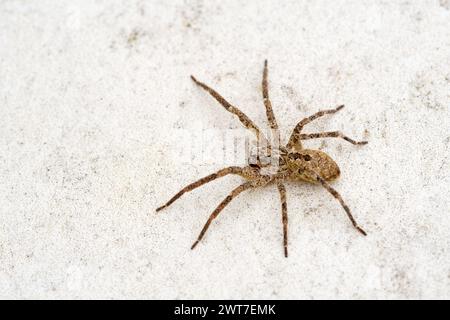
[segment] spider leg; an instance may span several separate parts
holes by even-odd
[[[338,131],[334,131],[330,132],[313,133],[309,134],[298,134],[299,140],[305,140],[319,138],[341,138],[355,145],[363,145],[369,143],[366,141],[356,141],[344,135],[342,132]]]
[[[280,196],[282,211],[283,234],[283,239],[284,251],[285,257],[288,257],[288,222],[287,207],[286,194],[286,190],[284,185],[282,182],[278,182],[277,185],[280,195]]]
[[[352,223],[355,228],[362,234],[365,236],[368,234],[360,227],[359,227],[356,221],[352,215],[350,210],[348,206],[347,206],[339,193],[332,187],[322,178],[321,178],[319,174],[315,173],[317,181],[321,183],[324,188],[329,192],[338,200],[345,211],[348,217]]]
[[[232,166],[233,167],[228,167],[220,170],[214,173],[204,177],[188,185],[182,189],[175,195],[166,203],[156,209],[156,213],[157,212],[167,207],[183,195],[183,194],[214,180],[229,174],[242,174],[243,168]]]
[[[193,250],[201,240],[209,227],[211,223],[228,204],[237,196],[242,192],[248,189],[257,187],[265,185],[271,181],[273,177],[265,176],[254,180],[248,181],[240,185],[231,191],[231,192],[216,208],[212,213],[201,231],[197,239],[191,247]]]
[[[264,103],[266,109],[266,113],[269,124],[272,130],[277,131],[278,129],[278,125],[273,111],[271,102],[269,98],[268,85],[268,64],[266,59],[264,62],[264,66],[262,84],[262,91]]]
[[[227,101],[216,91],[205,84],[199,81],[193,76],[191,74],[191,79],[199,86],[209,93],[213,97],[228,111],[237,116],[243,125],[248,129],[254,130],[259,142],[260,138],[268,146],[269,146],[268,142],[264,135],[261,132],[261,131],[248,116],[239,109],[231,104]]]
[[[299,145],[301,150],[301,144],[299,136],[304,126],[320,117],[321,117],[328,114],[333,114],[344,108],[344,104],[334,109],[323,110],[319,111],[312,115],[308,117],[303,119],[297,124],[292,133],[290,137],[289,141],[287,145],[288,148],[292,148],[296,145]]]

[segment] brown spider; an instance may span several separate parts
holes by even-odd
[[[286,146],[277,146],[276,151],[257,126],[239,109],[228,102],[214,90],[191,75],[192,80],[206,91],[213,97],[227,110],[236,115],[245,127],[254,131],[259,142],[263,142],[267,147],[268,155],[276,159],[277,169],[274,173],[266,173],[265,167],[258,155],[256,162],[244,167],[233,166],[222,169],[199,180],[185,187],[174,196],[164,205],[155,210],[159,211],[166,208],[185,193],[214,180],[229,174],[235,174],[244,177],[247,181],[235,188],[214,210],[207,221],[191,249],[195,247],[203,237],[211,223],[231,200],[245,190],[267,185],[271,183],[276,183],[280,196],[282,213],[283,233],[284,255],[288,256],[287,244],[288,246],[287,233],[288,219],[287,212],[286,191],[283,181],[290,179],[296,181],[304,181],[312,183],[319,183],[339,201],[353,225],[361,234],[366,235],[365,231],[357,224],[350,211],[340,195],[328,182],[337,179],[340,174],[339,167],[332,158],[322,151],[302,148],[301,140],[320,138],[341,138],[355,145],[367,144],[367,141],[358,142],[344,135],[339,131],[335,131],[305,134],[301,132],[304,126],[322,116],[335,113],[342,109],[343,105],[333,109],[319,111],[299,122],[294,129]],[[278,137],[278,125],[273,112],[268,92],[268,70],[266,59],[264,66],[262,84],[262,93],[267,117],[273,133]]]

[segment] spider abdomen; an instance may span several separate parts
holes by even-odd
[[[317,182],[316,172],[326,181],[332,181],[338,178],[340,174],[340,170],[336,162],[328,155],[326,153],[319,150],[304,149],[298,152],[289,153],[287,157],[288,168],[291,173],[290,177],[296,180],[301,180],[309,182]]]

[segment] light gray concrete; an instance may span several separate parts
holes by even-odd
[[[274,1],[0,1],[0,297],[5,298],[369,298],[450,298],[450,1]],[[341,130],[355,139],[367,138],[370,142],[366,147],[355,147],[341,140],[311,141],[305,145],[324,149],[341,165],[342,177],[334,183],[369,236],[364,238],[353,229],[340,205],[319,186],[287,183],[288,195],[290,258],[283,258],[280,204],[276,188],[270,187],[242,194],[227,207],[211,227],[202,243],[193,252],[189,249],[212,210],[241,179],[227,176],[186,196],[158,215],[154,209],[185,185],[238,159],[225,145],[226,136],[241,132],[239,122],[189,80],[190,73],[210,84],[263,127],[267,127],[260,90],[263,59],[269,59],[271,99],[284,137],[301,118],[323,108],[346,104],[344,111],[309,125],[307,131]]]

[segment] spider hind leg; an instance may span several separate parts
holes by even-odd
[[[367,233],[359,226],[351,213],[350,209],[349,208],[344,201],[339,193],[332,187],[322,178],[317,174],[316,175],[317,179],[327,191],[333,195],[333,197],[337,199],[345,211],[352,224],[362,235],[367,236]]]

